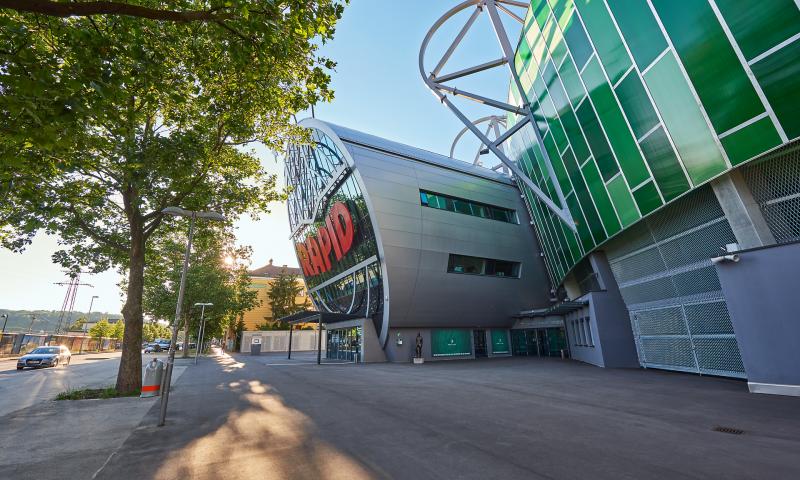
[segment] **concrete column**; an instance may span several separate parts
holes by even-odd
[[[569,273],[565,278],[563,282],[563,285],[570,300],[574,300],[582,295],[578,282],[576,281],[573,273]],[[553,296],[558,296],[557,294]]]
[[[764,218],[759,206],[755,201],[749,188],[738,170],[734,170],[710,182],[712,188],[731,227],[739,245],[740,249],[745,249],[775,244],[775,240]]]

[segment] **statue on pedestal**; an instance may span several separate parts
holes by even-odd
[[[415,343],[415,357],[418,358],[422,358],[423,356],[422,352],[423,344],[423,339],[420,333],[418,332]]]

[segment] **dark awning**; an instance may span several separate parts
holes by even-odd
[[[543,317],[557,315],[564,315],[581,309],[588,305],[588,301],[564,301],[548,308],[524,311],[520,312],[519,314],[514,316],[514,318],[524,318]]]
[[[322,315],[321,322],[326,324],[339,322],[361,318],[363,317],[356,315],[337,313],[310,311],[302,311],[280,318],[279,321],[294,324],[320,321],[319,316]]]

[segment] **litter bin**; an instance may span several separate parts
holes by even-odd
[[[260,355],[261,351],[261,337],[253,337],[251,341],[251,355],[256,355],[256,356]]]
[[[141,393],[140,397],[145,398],[159,396],[160,392],[164,368],[164,363],[154,357],[147,365],[144,370]]]

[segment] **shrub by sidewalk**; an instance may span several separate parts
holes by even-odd
[[[119,392],[113,387],[106,387],[104,388],[98,388],[94,389],[90,388],[70,390],[60,393],[56,396],[55,400],[75,400],[98,399],[106,399],[124,397],[131,397],[138,396],[140,392],[131,392],[123,393]]]

